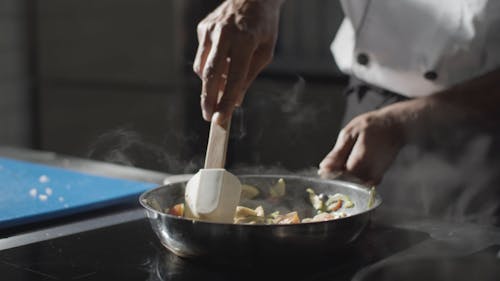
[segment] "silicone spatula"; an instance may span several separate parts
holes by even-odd
[[[199,170],[194,176],[189,179],[185,191],[186,213],[187,217],[208,221],[226,223],[232,223],[235,211],[240,199],[241,191],[241,183],[237,177],[225,169],[226,152],[230,126],[230,119],[222,124],[219,121],[220,116],[217,112],[213,117],[211,122],[205,162],[204,168]]]

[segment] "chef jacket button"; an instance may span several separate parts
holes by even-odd
[[[364,53],[359,53],[357,57],[357,61],[360,65],[364,65],[365,66],[369,63],[369,59],[368,55]]]
[[[428,80],[432,80],[430,81],[436,80],[438,76],[436,72],[432,71],[428,71],[424,73],[424,78]]]

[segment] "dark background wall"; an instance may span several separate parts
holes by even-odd
[[[26,4],[22,1],[14,0],[1,0],[0,3],[0,143],[5,145],[32,146],[32,104],[30,92],[31,83],[29,62],[30,54],[29,44],[28,11]]]
[[[200,82],[191,69],[197,44],[196,35],[196,24],[221,1],[199,0],[124,0],[28,1],[2,0],[12,12],[0,9],[0,29],[12,29],[10,38],[6,36],[0,38],[0,75],[2,91],[0,124],[8,124],[10,129],[0,133],[0,144],[29,146],[75,156],[96,159],[175,173],[187,172],[198,169],[202,162],[208,134],[208,124],[202,121],[199,106]],[[249,91],[243,107],[234,117],[228,153],[228,168],[280,167],[288,169],[303,169],[317,164],[333,145],[343,112],[344,100],[341,92],[347,81],[335,66],[329,47],[342,16],[338,1],[321,0],[313,1],[288,0],[284,5],[280,26],[280,32],[274,61],[259,77]],[[33,90],[25,89],[28,79],[37,87]],[[19,78],[6,78],[5,73]],[[33,16],[25,10],[34,11]],[[16,73],[28,73],[23,76]]]

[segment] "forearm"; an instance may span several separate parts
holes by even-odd
[[[472,126],[476,128],[489,129],[496,127],[500,116],[500,68],[482,76],[471,80],[445,91],[438,93],[427,98],[430,103],[434,103],[433,119],[438,120],[449,118],[452,125]],[[439,107],[445,109],[440,111]]]
[[[446,90],[427,97],[419,98],[391,105],[380,110],[380,114],[386,114],[398,120],[407,142],[425,138],[430,134],[445,132],[449,130],[454,130],[458,128],[464,128],[478,130],[490,130],[500,127],[497,121],[500,117],[500,69],[499,69]]]

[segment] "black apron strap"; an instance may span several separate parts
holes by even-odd
[[[390,104],[401,101],[408,100],[408,98],[399,94],[367,83],[351,75],[347,88],[343,92],[346,98],[346,112],[345,112],[342,125],[345,125],[355,117],[363,113],[381,108]]]

